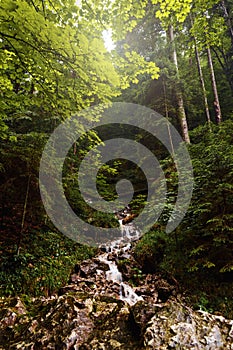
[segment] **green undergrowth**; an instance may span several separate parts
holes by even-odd
[[[143,273],[167,273],[175,278],[178,282],[180,291],[185,295],[188,303],[196,310],[201,310],[224,315],[226,318],[233,319],[233,302],[232,298],[233,282],[233,277],[232,272],[220,272],[218,268],[203,266],[193,272],[190,268],[190,259],[189,252],[182,241],[177,237],[175,233],[168,235],[160,229],[153,229],[144,235],[135,245],[133,249],[133,256],[142,268]]]
[[[20,295],[37,297],[42,295],[49,296],[57,292],[59,288],[67,282],[70,273],[75,263],[91,257],[96,254],[96,249],[85,245],[78,244],[59,233],[51,231],[47,232],[31,230],[24,238],[19,254],[15,254],[15,245],[6,240],[2,242],[0,262],[0,296],[13,296]]]
[[[169,271],[176,279],[179,283],[180,289],[185,296],[190,305],[196,309],[224,315],[226,318],[233,319],[233,302],[232,298],[233,282],[233,276],[232,272],[223,272],[217,267],[205,265],[201,266],[197,269],[193,271],[190,267],[191,258],[189,251],[182,241],[177,242],[172,238],[168,240],[163,259],[160,265],[161,270]]]

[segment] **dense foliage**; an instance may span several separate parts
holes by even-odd
[[[222,123],[220,127],[212,126],[211,132],[208,125],[199,127],[193,130],[191,134],[192,143],[189,147],[194,171],[195,183],[192,199],[189,209],[184,219],[177,229],[171,235],[166,235],[163,229],[169,215],[169,203],[174,203],[177,188],[175,171],[170,159],[164,162],[166,176],[174,179],[170,182],[169,189],[170,199],[160,219],[160,225],[156,225],[152,230],[141,239],[134,249],[134,256],[138,260],[145,270],[149,272],[163,270],[170,272],[182,282],[182,288],[186,288],[191,299],[197,306],[205,309],[217,311],[221,309],[228,317],[232,317],[232,308],[231,297],[233,270],[233,185],[232,180],[233,176],[233,141],[232,134],[233,123],[231,119]]]

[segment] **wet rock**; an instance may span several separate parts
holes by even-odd
[[[154,315],[158,310],[158,309],[155,303],[148,303],[144,301],[140,301],[131,307],[130,312],[131,312],[131,316],[140,331],[140,336],[142,336],[143,335],[149,321]]]
[[[162,279],[155,282],[155,289],[157,290],[158,294],[158,300],[159,298],[162,302],[166,302],[171,295],[175,288],[173,285],[171,285],[166,281]]]
[[[119,261],[123,260],[127,260],[130,259],[130,255],[129,254],[124,252],[123,250],[121,253],[121,254],[118,255],[118,259]]]
[[[128,214],[127,216],[122,219],[122,224],[125,225],[133,221],[137,216],[136,214]]]
[[[80,275],[80,277],[85,277],[92,276],[97,273],[96,272],[98,266],[92,259],[84,261],[82,264],[76,264],[75,267],[75,273]]]
[[[133,277],[135,274],[135,269],[138,269],[138,271],[140,267],[138,263],[130,256],[130,258],[124,259],[123,258],[125,254],[121,254],[123,255],[119,255],[117,259],[117,265],[119,270],[122,274],[124,280],[129,281],[127,280],[133,279]]]
[[[100,246],[99,248],[100,252],[106,253],[107,251],[107,247],[105,246]]]
[[[98,259],[93,259],[96,264],[97,264],[97,268],[98,270],[107,271],[109,268],[109,266],[105,263],[101,261]]]
[[[117,257],[118,256],[114,253],[109,253],[108,256],[108,260],[110,261],[114,261]]]

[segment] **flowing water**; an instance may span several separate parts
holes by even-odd
[[[121,220],[119,220],[122,235],[119,239],[112,242],[106,248],[106,253],[99,255],[99,261],[103,262],[109,266],[109,270],[106,273],[106,280],[112,281],[120,285],[120,291],[119,298],[124,301],[125,301],[130,305],[134,305],[138,301],[143,299],[142,297],[137,295],[134,291],[133,288],[123,281],[122,275],[118,268],[116,263],[113,257],[117,258],[119,254],[123,252],[125,257],[130,257],[129,252],[131,248],[131,242],[138,239],[140,237],[140,233],[136,230],[132,224],[123,225]]]

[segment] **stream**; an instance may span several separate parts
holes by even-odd
[[[130,256],[129,252],[131,248],[131,242],[139,239],[141,233],[134,227],[132,223],[124,225],[122,223],[122,219],[120,219],[119,222],[121,230],[122,236],[105,247],[106,252],[102,254],[98,257],[99,261],[109,266],[109,270],[105,272],[105,276],[107,281],[111,281],[119,284],[120,288],[120,292],[119,297],[122,301],[126,301],[131,306],[135,304],[140,300],[143,300],[143,298],[135,293],[131,286],[130,286],[123,281],[122,275],[117,266],[115,260],[119,255],[119,254],[123,252],[126,258]]]

